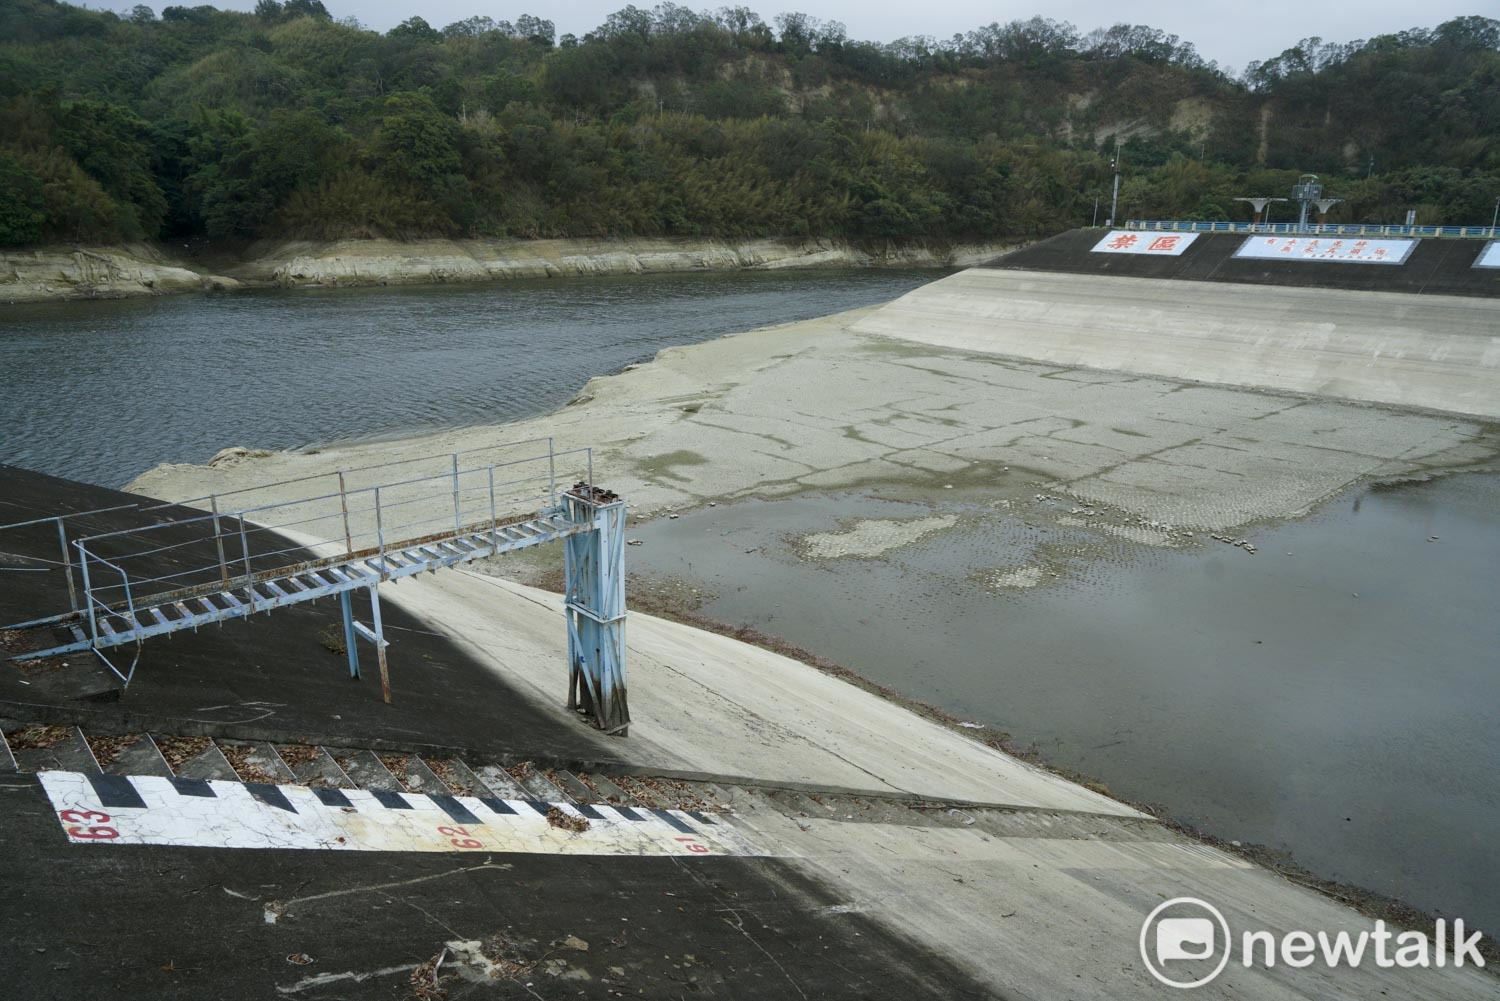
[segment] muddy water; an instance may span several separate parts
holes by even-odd
[[[281,449],[339,440],[394,436],[536,416],[562,406],[591,378],[650,358],[660,349],[761,326],[796,321],[887,301],[943,275],[939,270],[838,269],[809,271],[733,272],[539,280],[451,286],[256,291],[239,294],[13,306],[0,310],[0,461],[115,488],[162,461],[202,463],[226,445]]]
[[[1127,799],[1164,804],[1173,815],[1222,837],[1283,848],[1320,875],[1350,882],[1500,931],[1500,772],[1500,520],[1500,477],[1471,475],[1394,488],[1354,490],[1307,519],[1250,533],[1257,554],[1200,538],[1184,551],[1153,549],[1115,539],[1091,528],[1058,527],[1053,517],[1027,504],[998,510],[983,497],[944,497],[939,504],[900,502],[865,495],[819,496],[722,506],[632,529],[643,544],[628,551],[635,573],[687,577],[713,596],[702,612],[723,622],[748,623],[845,664],[867,677],[1033,744],[1048,759],[1096,777]],[[804,533],[837,533],[864,519],[931,519],[956,515],[956,527],[936,534],[890,532],[893,549],[871,558],[871,529],[807,542]],[[839,538],[866,556],[826,558]]]

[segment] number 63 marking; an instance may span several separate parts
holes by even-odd
[[[110,815],[101,812],[90,810],[69,809],[60,811],[59,816],[65,827],[67,834],[74,838],[88,840],[109,840],[119,837],[119,832],[113,827],[100,825],[108,824],[112,819]]]

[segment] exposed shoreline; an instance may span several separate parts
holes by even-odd
[[[226,454],[205,466],[161,466],[141,476],[126,489],[172,499],[361,465],[553,435],[560,449],[594,445],[595,477],[628,498],[635,519],[740,499],[872,487],[913,499],[971,494],[1039,525],[1089,525],[1127,544],[1170,548],[1203,547],[1212,533],[1238,539],[1258,524],[1299,517],[1356,484],[1492,466],[1498,450],[1493,425],[1482,420],[1296,395],[1029,362],[864,332],[873,308],[663,350],[654,361],[593,380],[561,411],[526,421],[296,453]],[[1230,851],[1370,913],[1409,923],[1415,913],[1388,897],[1324,881],[1267,848],[1229,844]],[[739,629],[697,619],[690,609],[668,602],[648,610],[788,654],[856,684],[854,672]],[[1032,586],[1051,587],[1070,555],[1043,547],[1027,565],[996,568]],[[981,741],[1016,755],[998,732]],[[896,702],[948,726],[905,697]]]
[[[866,267],[935,268],[967,267],[993,258],[1020,245],[1019,241],[974,243],[923,242],[860,244],[839,240],[789,239],[726,240],[657,238],[610,240],[423,240],[259,241],[237,252],[211,247],[173,249],[148,243],[101,247],[69,246],[0,250],[0,304],[119,298],[254,288],[354,287],[458,283],[563,277],[712,271]]]

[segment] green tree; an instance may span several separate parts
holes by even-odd
[[[46,220],[42,180],[13,157],[0,152],[0,190],[7,194],[0,200],[0,245],[14,245],[34,243],[40,240]]]
[[[460,131],[457,123],[441,113],[428,97],[418,94],[400,94],[387,99],[372,145],[372,158],[378,172],[397,182],[432,188],[444,182],[447,177],[460,172],[462,164],[459,152]]]

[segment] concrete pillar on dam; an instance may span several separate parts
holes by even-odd
[[[586,713],[601,731],[624,736],[628,731],[629,718],[625,673],[625,588],[623,560],[626,513],[624,501],[595,487],[581,485],[563,495],[565,513],[572,523],[591,525],[591,530],[565,538],[565,612],[568,634],[569,685],[568,708]]]

